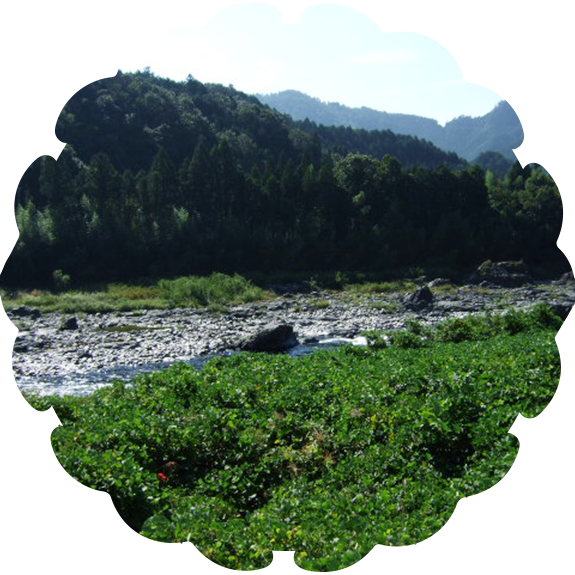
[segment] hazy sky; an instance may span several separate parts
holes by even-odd
[[[266,4],[242,4],[230,7],[218,13],[200,28],[175,28],[158,34],[142,36],[142,43],[133,45],[130,54],[124,56],[120,68],[124,71],[133,71],[148,66],[157,75],[183,80],[190,74],[200,81],[234,85],[238,89],[248,93],[273,93],[288,89],[295,89],[325,101],[337,102],[354,107],[365,106],[383,111],[409,113],[435,118],[442,123],[460,115],[478,116],[489,112],[501,98],[490,89],[465,82],[458,64],[447,50],[434,40],[418,34],[406,33],[384,33],[370,18],[351,8],[337,5],[320,5],[309,8],[302,14],[302,24],[281,24],[281,12]]]

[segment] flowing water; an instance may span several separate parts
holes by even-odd
[[[135,379],[138,375],[162,370],[168,368],[176,363],[186,363],[200,369],[204,366],[206,362],[215,357],[232,355],[239,352],[231,352],[197,357],[182,361],[159,362],[136,365],[120,365],[87,372],[64,372],[56,376],[19,377],[18,382],[19,388],[23,391],[41,395],[87,395],[100,388],[108,386],[114,381],[123,381],[128,382]],[[344,344],[349,344],[365,346],[367,342],[362,336],[354,339],[339,338],[325,339],[313,344],[299,344],[285,353],[293,357],[298,357],[310,354],[316,350],[331,348]]]

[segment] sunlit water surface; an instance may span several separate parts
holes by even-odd
[[[18,385],[21,390],[41,395],[87,395],[100,388],[108,386],[114,381],[120,380],[127,382],[135,379],[138,375],[165,369],[177,363],[186,363],[200,369],[204,366],[207,361],[218,356],[228,356],[239,352],[227,352],[222,354],[201,356],[182,361],[159,362],[136,365],[119,365],[88,372],[69,372],[58,375],[27,377],[21,377],[18,381]],[[315,350],[332,348],[344,344],[350,344],[364,346],[368,343],[362,336],[352,339],[341,338],[335,339],[325,339],[313,344],[300,344],[286,352],[289,356],[296,357],[312,354]]]

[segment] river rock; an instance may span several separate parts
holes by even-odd
[[[77,330],[79,327],[77,319],[74,315],[72,317],[64,319],[60,327],[60,330]]]
[[[11,315],[18,317],[28,317],[32,319],[37,319],[41,316],[41,312],[37,309],[28,307],[28,306],[23,305],[18,307],[11,310]]]
[[[508,261],[494,262],[487,260],[480,265],[470,278],[474,282],[480,284],[484,282],[491,285],[506,287],[517,287],[532,281],[532,278],[528,272],[527,266],[522,261]]]
[[[292,326],[285,324],[273,324],[266,327],[252,336],[240,342],[238,348],[244,351],[269,352],[282,352],[298,345],[298,341],[296,337]]]
[[[416,291],[406,296],[404,300],[404,304],[407,309],[415,310],[419,310],[430,305],[433,301],[433,295],[427,284]]]
[[[323,308],[315,305],[319,295],[301,294],[291,299],[290,309],[268,310],[269,302],[241,305],[221,314],[192,309],[149,310],[145,312],[112,312],[105,314],[88,314],[77,320],[80,328],[75,331],[60,331],[60,324],[72,315],[45,311],[38,321],[26,316],[18,318],[19,334],[12,359],[16,381],[21,388],[43,394],[75,394],[90,391],[117,378],[125,379],[151,366],[162,370],[165,356],[181,361],[196,361],[201,356],[241,349],[240,344],[246,342],[246,349],[256,349],[257,335],[273,326],[284,325],[294,328],[280,344],[262,346],[264,350],[285,349],[293,344],[297,333],[310,349],[327,337],[350,338],[365,331],[403,329],[408,317],[417,317],[428,326],[448,317],[463,317],[471,313],[502,312],[502,307],[527,307],[542,302],[552,305],[561,316],[566,316],[575,301],[575,281],[556,282],[537,281],[519,288],[478,289],[477,283],[462,286],[454,285],[454,290],[432,291],[431,302],[425,299],[426,290],[412,297],[417,303],[411,310],[409,299],[398,293],[383,297],[367,297],[351,301],[346,293],[322,292],[319,297],[330,301],[330,306]],[[104,333],[101,328],[110,324],[139,327],[127,333]],[[249,333],[255,341],[250,346],[247,337]],[[245,310],[253,312],[245,317]]]

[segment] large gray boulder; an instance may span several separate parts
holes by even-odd
[[[489,260],[482,263],[472,275],[471,281],[478,283],[485,283],[503,287],[517,287],[533,281],[529,273],[526,265],[520,261],[509,261],[493,262]]]
[[[299,344],[292,326],[285,324],[272,324],[253,335],[240,342],[237,348],[244,351],[267,352],[277,353],[285,351]]]
[[[422,287],[416,291],[412,293],[407,295],[404,300],[404,304],[407,309],[415,310],[420,310],[432,304],[434,298],[433,294],[427,285]]]

